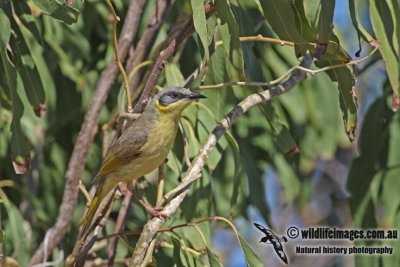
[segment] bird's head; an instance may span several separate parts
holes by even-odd
[[[180,87],[170,87],[164,89],[155,96],[155,104],[158,110],[163,113],[172,113],[179,114],[194,100],[202,98],[206,98],[205,96],[198,93],[193,92],[188,89]]]

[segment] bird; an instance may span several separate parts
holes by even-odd
[[[78,237],[78,241],[86,238],[92,228],[93,219],[102,200],[118,183],[132,181],[141,177],[155,169],[165,161],[172,146],[179,127],[179,119],[183,110],[192,102],[197,99],[206,98],[203,94],[193,92],[189,89],[177,86],[173,86],[162,90],[150,101],[141,115],[129,126],[123,131],[121,135],[109,148],[98,172],[93,179],[93,183],[96,185],[96,190],[83,221],[81,229]]]
[[[266,243],[271,242],[269,243],[273,245],[275,251],[279,257],[284,263],[288,264],[288,260],[286,255],[283,249],[281,242],[287,242],[287,239],[284,235],[281,239],[277,236],[270,230],[259,224],[255,223],[254,224],[259,230],[265,234],[265,235],[266,236],[261,238],[260,242]]]

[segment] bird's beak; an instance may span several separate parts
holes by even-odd
[[[207,97],[203,95],[198,93],[192,93],[188,95],[187,98],[188,99],[193,100],[198,99],[205,98]]]

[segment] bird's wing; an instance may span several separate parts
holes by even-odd
[[[259,224],[255,223],[254,224],[256,227],[257,228],[262,232],[268,236],[269,238],[273,238],[275,236],[272,232],[272,231]]]
[[[275,250],[280,259],[285,263],[288,264],[288,260],[286,255],[283,250],[284,249],[277,250],[275,247]]]
[[[140,127],[139,123],[135,123],[129,127],[110,147],[99,171],[97,175],[93,178],[93,183],[95,183],[103,177],[108,174],[124,166],[139,156],[141,152],[140,150],[146,142],[148,137],[148,129],[143,124],[143,127]]]

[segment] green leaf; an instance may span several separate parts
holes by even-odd
[[[355,133],[357,124],[357,104],[355,99],[353,95],[353,89],[355,81],[355,77],[351,72],[349,68],[345,67],[331,69],[326,71],[332,81],[338,82],[339,95],[340,107],[341,108],[346,132],[350,140],[353,141],[355,137]],[[320,68],[337,64],[343,63],[339,61],[320,61],[315,64]]]
[[[249,196],[251,204],[257,207],[263,218],[268,218],[270,215],[269,208],[266,202],[266,198],[260,196],[265,196],[265,188],[263,176],[257,167],[256,161],[257,161],[253,150],[250,150],[248,144],[242,145],[241,141],[241,146],[242,158],[244,163],[245,169],[247,176],[247,181],[249,188]]]
[[[38,43],[42,44],[43,42],[41,33],[37,25],[34,17],[26,1],[22,0],[17,0],[12,2],[16,13],[24,26],[29,30],[34,37]]]
[[[27,221],[25,221],[21,212],[19,208],[10,200],[2,189],[0,189],[0,198],[4,201],[1,204],[0,209],[5,208],[7,216],[7,221],[3,222],[0,228],[2,228],[4,223],[4,230],[6,237],[4,241],[4,247],[19,247],[19,252],[16,256],[16,260],[23,266],[27,266],[29,258],[29,247],[25,244],[29,244],[31,242],[31,238],[26,235],[26,229],[24,229],[24,225],[26,225]],[[21,243],[21,240],[25,240],[27,243]]]
[[[364,40],[369,43],[374,39],[364,27],[360,18],[359,9],[359,7],[367,5],[368,0],[349,0],[349,9],[353,25],[356,30],[358,34],[358,38],[360,39],[360,37]]]
[[[400,150],[397,148],[400,147],[400,114],[398,111],[394,116],[389,127],[389,134],[388,157],[385,169],[382,172],[382,188],[380,200],[381,204],[385,207],[382,217],[378,216],[378,222],[383,226],[394,226],[397,213],[398,213],[400,205],[400,197],[398,197],[398,190],[397,190],[400,186]]]
[[[234,163],[234,182],[232,195],[231,202],[231,208],[232,210],[236,210],[236,206],[238,202],[239,196],[239,191],[243,182],[242,179],[244,175],[244,173],[242,165],[240,151],[238,143],[230,132],[226,132],[224,135],[231,149],[233,155]]]
[[[176,64],[170,63],[172,64],[167,64],[165,67],[166,83],[166,85],[167,87],[172,86],[176,86],[183,85],[185,80],[179,68]]]
[[[251,267],[264,266],[264,265],[260,259],[251,248],[248,244],[246,240],[238,233],[237,232],[237,237],[238,239],[246,260],[247,266]]]
[[[193,19],[194,27],[200,38],[204,51],[204,60],[208,60],[209,56],[208,45],[208,35],[206,18],[205,14],[204,1],[202,0],[191,0],[191,4],[193,12]]]
[[[288,128],[289,127],[288,123],[280,106],[274,102],[270,103],[266,103],[262,105],[259,105],[260,110],[262,111],[271,128],[274,138],[274,140],[279,148],[283,153],[287,153],[291,151],[297,147],[297,145]]]
[[[13,116],[11,124],[11,129],[12,133],[11,140],[11,147],[14,169],[17,174],[23,173],[30,167],[30,152],[29,143],[26,137],[22,132],[20,121],[23,114],[23,105],[17,91],[17,72],[14,66],[10,61],[7,54],[6,47],[11,32],[10,29],[10,24],[8,19],[1,8],[0,11],[0,24],[4,29],[4,34],[0,34],[0,56],[2,64],[2,70],[0,73],[3,77],[0,77],[3,81],[10,93],[12,102],[12,110]]]
[[[223,267],[222,263],[219,260],[215,254],[207,247],[206,248],[209,261],[210,267]]]
[[[32,105],[35,114],[39,117],[43,116],[45,111],[45,98],[44,87],[41,80],[38,70],[37,66],[32,57],[26,41],[22,33],[16,24],[14,28],[15,35],[12,35],[10,42],[11,47],[13,47],[14,57],[14,62],[21,77],[24,85],[25,92],[31,105]]]
[[[185,223],[194,221],[211,216],[212,205],[211,198],[211,181],[210,176],[204,170],[202,178],[198,180],[192,185],[192,189],[187,198],[181,205],[181,222],[173,222],[174,225],[181,223]],[[198,231],[193,227],[185,227],[179,229],[173,230],[181,236],[184,236],[186,240],[188,240],[193,248],[199,250],[204,249],[206,245],[200,236]],[[198,225],[205,238],[207,243],[211,242],[211,222],[206,222]],[[197,203],[194,207],[193,203]]]
[[[273,157],[274,164],[276,167],[277,173],[283,188],[284,188],[283,193],[284,191],[285,196],[284,198],[287,203],[290,203],[295,200],[298,195],[300,191],[300,184],[299,179],[298,179],[296,174],[291,166],[283,156],[282,154],[274,154]]]
[[[386,94],[372,104],[365,115],[359,139],[359,148],[360,154],[352,163],[348,177],[348,187],[351,194],[350,205],[353,212],[356,212],[360,206],[369,189],[372,178],[379,169],[380,168],[378,163],[380,155],[386,155],[387,153],[384,148],[387,147],[388,135],[388,126],[393,116],[393,112],[386,106]]]
[[[65,3],[62,3],[58,0],[32,0],[33,3],[40,9],[45,13],[50,16],[67,24],[72,24],[76,22],[78,18],[79,12],[78,10]]]
[[[224,223],[225,222],[231,227],[235,234],[239,242],[239,244],[244,254],[247,265],[247,266],[252,267],[265,266],[257,255],[252,249],[247,242],[241,235],[237,230],[233,223],[231,222],[227,219],[223,219]]]
[[[325,1],[320,1],[321,9],[321,11],[319,17],[318,29],[317,40],[320,44],[325,44],[329,42],[332,33],[333,25],[333,18],[335,6],[335,0],[323,0]]]
[[[395,0],[381,1],[383,0],[370,0],[370,13],[373,29],[379,44],[379,50],[385,63],[386,68],[390,83],[393,91],[396,96],[400,95],[399,89],[400,57],[399,47],[400,35],[400,10],[398,2]]]
[[[295,0],[294,3],[291,3],[292,8],[295,14],[295,22],[299,32],[306,40],[310,42],[314,42],[316,38],[315,37],[316,34],[310,23],[311,21],[308,20],[306,14],[304,6],[304,1],[300,0]],[[312,5],[316,2],[309,1],[307,3],[307,7],[313,6]]]
[[[219,0],[215,2],[215,6],[217,13],[218,18],[221,20],[220,33],[224,48],[230,60],[236,71],[238,76],[237,78],[241,81],[245,80],[244,69],[244,65],[243,52],[240,41],[239,37],[239,28],[230,6],[226,0]]]
[[[177,267],[180,267],[187,266],[184,262],[182,258],[181,257],[181,250],[182,252],[181,242],[176,238],[172,236],[171,235],[171,239],[174,246],[173,251],[173,260]]]
[[[3,9],[0,9],[0,23],[2,30],[1,34],[0,35],[0,50],[3,51],[5,50],[10,38],[11,32],[11,27],[10,22],[8,16],[4,13]]]
[[[296,16],[292,8],[292,0],[260,0],[260,3],[263,9],[264,15],[268,22],[271,26],[274,32],[282,39],[288,41],[292,41],[296,43],[306,43],[306,41],[298,29],[298,27],[296,24]],[[300,28],[303,25],[299,25]]]

